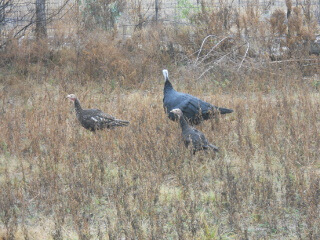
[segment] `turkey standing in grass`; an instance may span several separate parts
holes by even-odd
[[[194,154],[198,151],[202,150],[206,150],[210,148],[217,152],[219,151],[217,147],[209,143],[207,139],[205,137],[203,133],[194,128],[190,126],[189,125],[183,114],[183,112],[179,109],[174,109],[170,111],[170,112],[176,115],[179,119],[180,124],[182,131],[182,135],[185,146],[188,148],[189,144],[192,143],[193,147],[193,154]]]
[[[71,94],[67,96],[67,98],[74,102],[76,113],[77,118],[80,122],[83,127],[89,130],[94,132],[101,129],[107,128],[111,128],[119,126],[127,126],[130,122],[118,119],[116,119],[110,115],[105,113],[98,109],[82,109],[82,108],[79,101],[75,95]]]
[[[213,117],[217,113],[224,114],[231,113],[234,111],[231,109],[217,107],[201,100],[201,99],[195,97],[191,95],[185,93],[177,92],[173,87],[169,79],[167,70],[163,70],[163,74],[165,79],[164,92],[164,96],[163,100],[164,108],[169,118],[174,121],[176,119],[175,115],[171,111],[172,109],[179,108],[190,123],[196,125],[200,123],[204,120],[207,120]]]

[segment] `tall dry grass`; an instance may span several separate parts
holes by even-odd
[[[184,27],[178,30],[159,24],[158,28],[137,30],[130,40],[117,39],[114,34],[102,32],[89,34],[78,25],[75,39],[60,33],[49,43],[12,42],[1,54],[0,94],[0,150],[0,235],[2,239],[318,239],[320,235],[319,202],[320,97],[318,92],[319,74],[318,58],[310,55],[307,62],[301,57],[307,55],[302,48],[293,54],[284,55],[282,61],[270,62],[270,55],[257,54],[255,46],[271,48],[272,40],[283,28],[272,21],[265,23],[252,21],[260,11],[248,8],[246,13],[225,12],[211,12],[204,16],[198,15],[193,18],[200,28]],[[203,123],[198,127],[210,141],[220,148],[219,154],[201,152],[194,156],[182,145],[179,125],[166,117],[162,105],[163,77],[160,71],[168,67],[173,85],[177,90],[190,93],[216,105],[235,109],[234,113]],[[98,108],[121,119],[130,120],[130,126],[93,134],[81,127],[76,119],[72,104],[64,98],[71,93],[77,94],[84,108]],[[233,23],[238,25],[237,31],[254,37],[249,45],[239,36],[234,35],[219,44],[234,28]],[[276,29],[268,42],[254,35],[268,30],[260,23]],[[202,51],[196,53],[214,26],[215,36],[203,44]],[[282,18],[279,12],[271,17]]]
[[[81,95],[88,90],[84,87],[74,87],[84,106],[98,107],[118,117],[131,120],[130,126],[93,134],[80,127],[70,104],[65,98],[66,93],[61,87],[47,84],[34,89],[36,94],[10,104],[9,99],[16,98],[11,95],[5,97],[5,112],[2,116],[1,133],[2,162],[1,193],[1,217],[9,238],[19,229],[24,229],[29,238],[40,238],[33,232],[34,225],[42,221],[49,223],[41,230],[56,240],[77,233],[78,239],[101,238],[117,239],[122,237],[143,239],[176,238],[188,239],[203,238],[284,238],[297,237],[315,239],[319,232],[319,150],[319,95],[314,92],[297,91],[291,92],[282,91],[273,94],[253,93],[237,94],[212,94],[204,99],[219,105],[234,108],[235,113],[218,121],[207,122],[199,127],[207,136],[209,140],[220,147],[221,154],[201,153],[195,156],[185,149],[180,138],[179,125],[167,119],[162,108],[162,84],[158,83],[152,91],[138,91],[114,92],[110,95],[95,91]],[[202,95],[200,91],[194,94]]]

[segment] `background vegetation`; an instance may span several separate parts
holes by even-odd
[[[53,37],[35,42],[27,36],[22,40],[11,39],[0,51],[0,120],[0,235],[2,239],[320,239],[320,182],[320,133],[319,56],[311,54],[318,29],[317,23],[306,5],[295,7],[287,0],[287,10],[275,10],[269,18],[262,22],[261,9],[249,6],[242,11],[226,5],[214,10],[203,4],[197,13],[185,15],[193,25],[175,26],[159,22],[143,27],[137,27],[130,38],[119,38],[116,26],[92,24],[93,17],[82,21],[83,12],[76,8],[69,12],[61,22],[57,20]],[[209,140],[220,148],[220,153],[200,153],[194,156],[181,143],[179,125],[167,119],[162,106],[164,80],[161,71],[165,68],[169,69],[170,78],[176,89],[198,96],[216,105],[234,109],[235,113],[206,122],[199,126]],[[93,134],[80,126],[76,119],[72,104],[64,98],[71,93],[77,94],[84,108],[99,108],[116,117],[131,121],[128,127]],[[134,19],[141,20],[139,10],[132,12]]]

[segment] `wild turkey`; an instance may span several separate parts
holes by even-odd
[[[196,129],[190,126],[185,118],[181,109],[174,109],[170,112],[174,114],[179,118],[180,125],[182,130],[182,135],[185,146],[188,148],[189,144],[192,143],[193,147],[192,151],[194,155],[197,151],[210,149],[210,148],[217,152],[219,151],[217,147],[209,143],[207,139],[205,137],[203,133]]]
[[[231,109],[217,107],[201,100],[198,98],[191,95],[185,93],[177,92],[173,87],[169,79],[167,70],[163,70],[163,74],[165,79],[163,104],[165,111],[168,115],[169,119],[175,121],[176,119],[175,115],[171,111],[172,109],[179,108],[183,113],[185,117],[186,117],[190,124],[195,125],[200,124],[203,120],[207,120],[213,117],[217,113],[224,114],[231,113],[234,111]]]
[[[76,112],[76,116],[77,118],[80,122],[83,127],[91,131],[95,132],[96,130],[100,130],[106,128],[113,128],[119,126],[127,126],[130,122],[118,119],[116,119],[110,115],[105,113],[98,109],[82,109],[82,108],[79,101],[75,95],[71,94],[66,97],[75,103],[74,104]]]

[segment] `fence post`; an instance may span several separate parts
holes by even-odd
[[[320,0],[318,0],[317,9],[317,21],[319,25],[320,23]]]
[[[4,4],[1,0],[0,3],[0,33],[1,35],[3,24],[4,26],[5,14],[5,9]]]
[[[11,0],[5,2],[4,0],[0,0],[0,35],[2,31],[2,29],[5,25],[5,20],[6,20],[5,16],[5,12],[6,8],[10,5],[8,4],[11,4]]]
[[[155,15],[156,23],[158,23],[158,0],[155,0]]]
[[[37,39],[43,38],[47,36],[46,19],[46,5],[45,7],[46,0],[36,0],[36,33]]]

